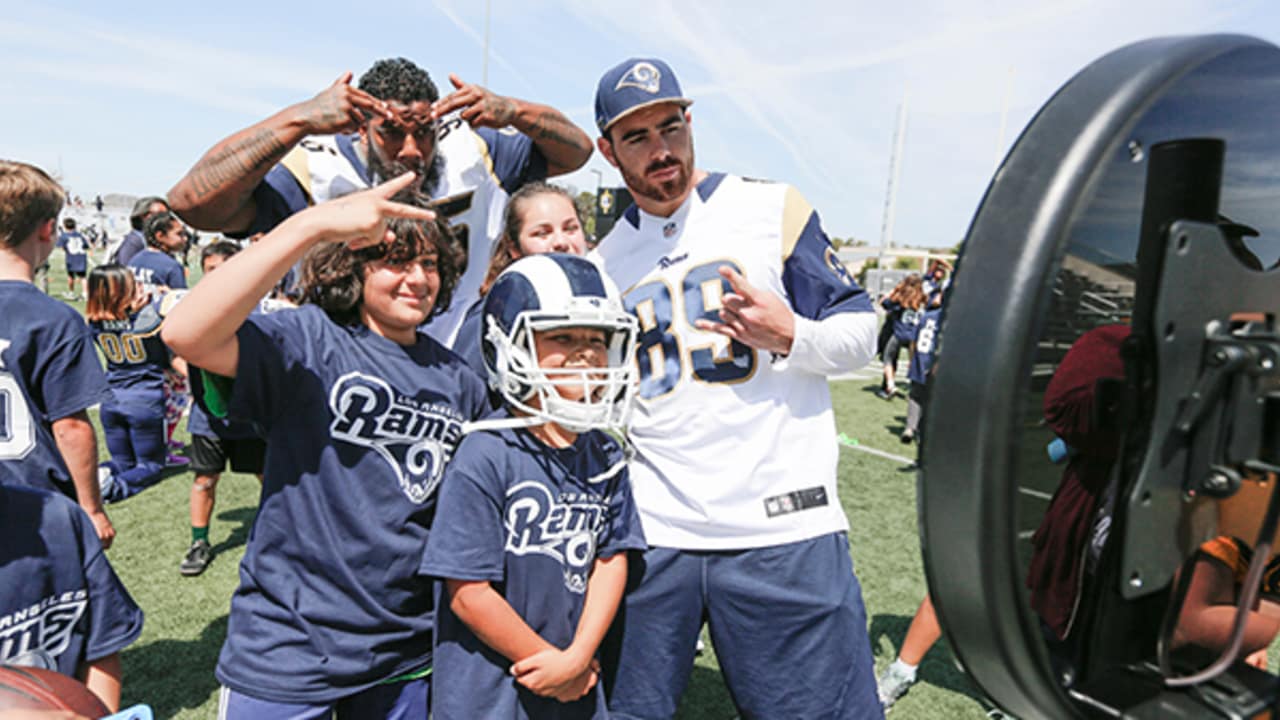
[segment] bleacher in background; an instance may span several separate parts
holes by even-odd
[[[1049,315],[1038,346],[1033,373],[1033,388],[1038,391],[1046,385],[1054,370],[1073,343],[1086,332],[1101,325],[1131,322],[1134,296],[1134,281],[1124,273],[1126,268],[1113,268],[1089,262],[1069,254],[1054,283]]]

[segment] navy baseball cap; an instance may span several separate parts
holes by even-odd
[[[663,102],[672,102],[684,107],[691,105],[693,101],[684,97],[675,74],[664,61],[654,58],[631,58],[615,66],[603,75],[598,86],[595,101],[595,115],[598,128],[602,134],[619,119],[636,110]]]

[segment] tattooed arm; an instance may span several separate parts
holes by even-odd
[[[350,132],[364,125],[366,114],[389,112],[383,102],[349,84],[352,76],[348,71],[330,86],[310,100],[288,107],[272,116],[221,141],[206,153],[170,191],[168,196],[171,207],[188,224],[202,230],[229,232],[242,231],[250,227],[256,213],[253,191],[271,169],[299,142],[308,135]]]
[[[481,86],[465,83],[452,73],[449,79],[457,90],[434,104],[433,113],[434,117],[440,117],[455,109],[462,108],[460,116],[472,126],[498,128],[512,126],[530,138],[547,160],[547,176],[554,176],[571,172],[583,166],[592,154],[592,143],[589,137],[558,110],[548,106],[498,95]]]

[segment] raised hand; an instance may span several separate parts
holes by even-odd
[[[722,295],[722,308],[719,313],[720,323],[700,319],[695,324],[697,328],[722,334],[750,347],[782,355],[789,355],[795,332],[795,318],[790,308],[781,298],[771,291],[754,287],[740,274],[730,267],[722,267],[719,272],[723,278],[729,282],[733,292]]]
[[[372,188],[319,204],[298,214],[302,222],[308,223],[316,237],[322,242],[346,242],[352,250],[394,240],[387,228],[387,221],[392,218],[405,218],[425,221],[434,219],[437,215],[430,210],[391,200],[395,195],[411,185],[417,177],[414,172],[408,172]]]
[[[450,73],[449,78],[454,87],[455,91],[435,102],[432,108],[432,116],[437,119],[461,107],[460,117],[474,127],[502,128],[512,124],[515,119],[517,111],[517,104],[509,98],[495,94],[481,86],[464,82],[455,74]]]
[[[352,73],[348,70],[332,84],[313,98],[298,106],[302,122],[306,125],[308,134],[332,134],[353,132],[366,123],[365,112],[391,119],[391,114],[385,102],[356,87],[351,86]]]

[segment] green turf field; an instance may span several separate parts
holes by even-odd
[[[220,483],[210,538],[217,556],[205,574],[192,579],[179,575],[177,567],[189,543],[188,495],[192,473],[182,471],[137,496],[107,509],[119,533],[108,557],[147,616],[142,638],[124,652],[124,704],[150,703],[159,718],[214,718],[218,683],[212,673],[226,628],[229,600],[236,583],[237,566],[253,521],[259,485],[253,477],[226,473]],[[850,519],[852,552],[868,612],[870,634],[878,671],[893,659],[925,589],[916,530],[915,472],[903,461],[850,448],[841,451],[840,495]],[[859,447],[899,456],[914,455],[915,446],[901,445],[897,438],[905,413],[905,400],[883,401],[873,396],[876,383],[868,377],[832,382],[838,430]],[[944,640],[929,653],[920,669],[920,682],[894,707],[894,718],[983,718],[987,708],[980,693],[957,668]],[[698,659],[679,717],[729,720],[736,714],[718,672],[712,647]],[[51,258],[51,294],[58,298],[66,287],[61,253]],[[834,438],[815,438],[815,442],[836,442]]]

